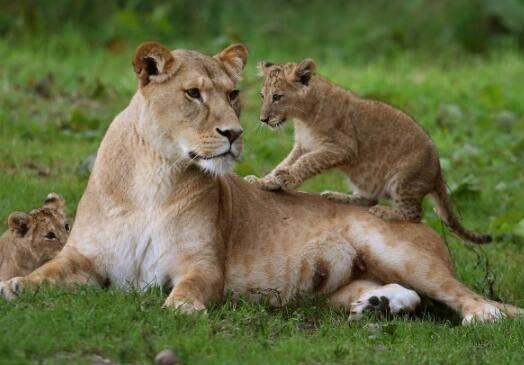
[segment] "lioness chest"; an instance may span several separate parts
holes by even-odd
[[[101,229],[89,238],[79,239],[84,242],[93,242],[88,245],[83,245],[79,248],[84,254],[93,259],[100,272],[105,273],[110,283],[120,287],[136,287],[144,289],[150,286],[161,286],[172,280],[176,280],[176,273],[173,269],[177,264],[178,253],[177,238],[172,222],[164,212],[152,210],[145,210],[120,215],[115,217],[106,218],[106,224],[100,224]]]

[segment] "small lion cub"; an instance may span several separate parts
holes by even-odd
[[[0,282],[14,277],[27,275],[43,264],[56,256],[66,243],[69,233],[69,229],[64,208],[65,200],[59,195],[55,193],[50,193],[45,200],[43,206],[28,213],[16,212],[11,213],[8,218],[8,230],[0,238]]]
[[[261,94],[262,100],[260,120],[273,128],[277,128],[290,118],[294,118],[295,134],[295,144],[288,156],[270,173],[262,178],[247,176],[246,180],[265,190],[294,189],[307,179],[335,167],[341,169],[348,177],[354,188],[351,195],[327,191],[321,196],[339,203],[349,203],[369,207],[371,213],[384,219],[393,220],[421,221],[421,201],[428,193],[436,204],[439,214],[446,224],[462,238],[475,243],[488,243],[492,238],[488,235],[480,235],[467,230],[461,225],[453,211],[447,193],[439,162],[437,149],[423,129],[407,114],[382,102],[360,98],[315,73],[315,62],[309,58],[297,63],[277,64],[265,63],[259,64],[259,71],[265,78]],[[377,205],[378,200],[383,197],[392,198],[395,208]]]

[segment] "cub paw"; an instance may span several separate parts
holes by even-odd
[[[274,179],[278,185],[282,188],[286,190],[291,190],[295,188],[300,185],[300,181],[292,174],[291,174],[289,170],[285,169],[280,169],[282,170],[277,170],[274,174]]]
[[[398,214],[391,208],[378,205],[375,205],[368,209],[370,213],[382,219],[387,220],[404,220],[403,217]]]
[[[24,279],[21,277],[16,277],[6,281],[0,281],[0,297],[1,297],[9,301],[17,298],[20,291],[22,287],[22,283],[21,279]]]
[[[325,191],[320,194],[322,198],[324,198],[332,201],[336,203],[350,203],[351,201],[351,196],[349,195],[338,192],[332,191]]]
[[[281,188],[279,184],[272,180],[267,177],[261,178],[259,178],[253,175],[249,175],[245,177],[244,176],[244,180],[262,190],[271,191],[279,190]]]
[[[365,311],[372,311],[382,313],[392,313],[392,314],[413,312],[420,303],[420,298],[415,291],[405,288],[397,284],[389,284],[382,287],[364,292],[356,301],[351,304],[350,311],[350,320],[360,319]]]

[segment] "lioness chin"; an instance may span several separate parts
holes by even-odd
[[[231,173],[232,163],[241,153],[241,129],[238,118],[238,92],[234,87],[247,61],[247,49],[241,45],[232,45],[213,57],[189,50],[170,51],[163,46],[150,42],[141,45],[136,52],[134,63],[139,86],[128,107],[118,115],[109,128],[101,144],[91,177],[78,207],[76,220],[67,244],[57,257],[29,275],[0,283],[0,291],[5,298],[13,298],[19,290],[47,281],[57,285],[81,284],[147,287],[152,284],[172,287],[164,306],[176,307],[189,312],[202,309],[212,300],[220,300],[228,290],[256,300],[265,297],[274,305],[283,305],[292,297],[307,294],[324,294],[333,305],[340,305],[357,318],[365,309],[382,308],[393,312],[412,311],[420,300],[417,291],[445,303],[462,314],[465,323],[498,319],[506,313],[510,315],[522,313],[520,309],[490,301],[472,292],[454,278],[447,249],[436,233],[423,224],[385,222],[359,207],[335,204],[314,194],[294,192],[271,193],[257,189]]]

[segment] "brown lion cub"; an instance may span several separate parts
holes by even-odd
[[[260,120],[273,128],[279,127],[289,118],[293,118],[295,126],[295,144],[288,156],[270,173],[261,179],[250,175],[245,179],[265,190],[294,189],[307,179],[331,168],[337,167],[347,174],[353,186],[353,191],[351,195],[328,191],[324,192],[322,196],[339,203],[348,203],[370,207],[369,211],[376,216],[389,220],[421,221],[421,200],[428,194],[433,198],[439,214],[446,224],[462,238],[475,243],[488,243],[492,238],[488,235],[480,235],[467,230],[461,225],[453,211],[447,194],[439,162],[437,149],[423,129],[407,114],[389,105],[378,101],[362,99],[316,74],[314,60],[306,59],[298,63],[277,64],[265,63],[259,65],[260,71],[265,78],[261,95],[263,100]],[[394,209],[376,204],[381,197],[390,197],[395,205]]]
[[[65,244],[69,234],[69,226],[66,222],[66,217],[64,209],[65,201],[61,196],[55,193],[50,193],[45,200],[43,206],[28,213],[20,212],[14,212],[9,215],[8,220],[9,229],[0,237],[0,280],[7,280],[14,277],[27,275],[46,262],[55,257]]]

